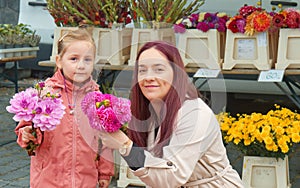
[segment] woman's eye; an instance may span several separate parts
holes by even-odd
[[[156,67],[155,72],[159,72],[157,73],[162,72],[165,70],[162,68],[157,68]]]
[[[139,71],[137,72],[141,73],[145,73],[146,71],[146,69],[139,69]]]

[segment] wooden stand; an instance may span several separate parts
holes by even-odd
[[[119,28],[115,29],[101,28],[93,28],[93,38],[95,42],[96,46],[96,57],[95,62],[99,64],[121,65],[125,63],[129,59],[130,53],[130,49],[132,33],[132,28]],[[54,41],[52,49],[52,54],[49,61],[55,62],[55,58],[57,54],[57,43],[61,36],[65,35],[69,31],[79,29],[76,27],[56,27],[54,35]]]
[[[284,160],[271,157],[262,157],[248,156],[244,156],[242,179],[246,188],[264,187],[281,188],[290,188],[291,186],[289,179],[289,171],[288,156],[286,156]]]
[[[278,47],[278,51],[277,62],[275,65],[275,69],[283,70],[291,68],[300,68],[300,55],[299,51],[300,45],[300,30],[298,29],[280,29]]]
[[[269,70],[273,67],[272,63],[274,60],[270,59],[269,48],[269,37],[268,33],[264,32],[255,34],[252,36],[248,36],[244,34],[238,33],[233,33],[229,30],[227,30],[226,41],[226,45],[225,47],[226,51],[224,61],[222,68],[224,70],[230,70],[234,68],[246,68],[262,70]]]
[[[127,187],[128,185],[139,186],[145,186],[145,185],[140,179],[133,175],[133,174],[130,170],[128,166],[122,157],[121,157],[119,176],[119,180],[117,182],[117,186],[120,187]]]
[[[185,33],[177,34],[178,38],[178,42],[177,47],[179,50],[184,63],[186,67],[194,67],[214,69],[221,69],[221,65],[224,57],[224,52],[222,52],[225,48],[220,46],[225,44],[225,33],[219,33],[216,29],[212,29],[206,32],[203,32],[197,29],[187,29]]]
[[[131,47],[130,58],[128,62],[128,65],[135,65],[137,54],[140,49],[146,42],[151,41],[161,40],[169,42],[175,45],[175,34],[173,29],[171,28],[148,29],[141,28],[133,28],[132,38]]]

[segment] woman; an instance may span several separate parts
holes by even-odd
[[[131,107],[133,118],[129,124],[128,137],[121,131],[113,133],[101,133],[101,137],[104,145],[115,149],[119,149],[119,151],[135,175],[141,179],[148,187],[168,187],[172,188],[179,187],[226,187],[230,188],[235,187],[243,187],[242,182],[238,174],[231,166],[227,157],[225,148],[223,144],[219,125],[212,110],[198,97],[196,89],[190,81],[185,71],[183,63],[177,48],[165,42],[157,41],[146,43],[140,50],[137,56],[137,61],[135,66],[131,98]]]

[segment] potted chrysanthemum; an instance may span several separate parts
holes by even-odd
[[[265,114],[255,112],[248,114],[237,115],[236,117],[232,116],[228,113],[221,113],[217,115],[220,124],[225,144],[229,144],[244,154],[243,180],[247,182],[249,181],[248,176],[252,170],[252,166],[256,165],[256,167],[261,169],[261,173],[270,173],[267,169],[268,167],[276,170],[284,171],[283,177],[277,177],[277,179],[285,180],[282,182],[277,182],[279,187],[286,187],[289,182],[288,171],[288,154],[293,151],[293,145],[300,142],[300,114],[287,108],[281,107],[279,105],[275,105],[275,109],[270,110]],[[268,179],[264,180],[268,182]]]

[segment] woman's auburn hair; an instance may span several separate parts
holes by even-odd
[[[155,115],[154,111],[150,105],[150,101],[144,96],[139,86],[138,81],[138,60],[141,54],[148,49],[153,48],[159,51],[166,56],[173,70],[174,75],[172,84],[171,88],[164,99],[165,107],[161,111],[160,118],[163,117],[162,121],[160,123],[160,132],[158,144],[154,146],[153,151],[157,156],[162,157],[162,148],[169,143],[170,138],[175,128],[175,120],[177,116],[178,111],[181,107],[186,98],[194,99],[198,97],[197,91],[193,84],[190,82],[187,74],[185,71],[184,64],[177,48],[173,45],[169,43],[162,41],[153,41],[151,42],[147,42],[139,51],[137,55],[133,76],[132,88],[130,93],[131,107],[132,115],[133,117],[129,124],[128,131],[128,136],[140,147],[147,147],[147,143],[149,126],[153,123]]]

